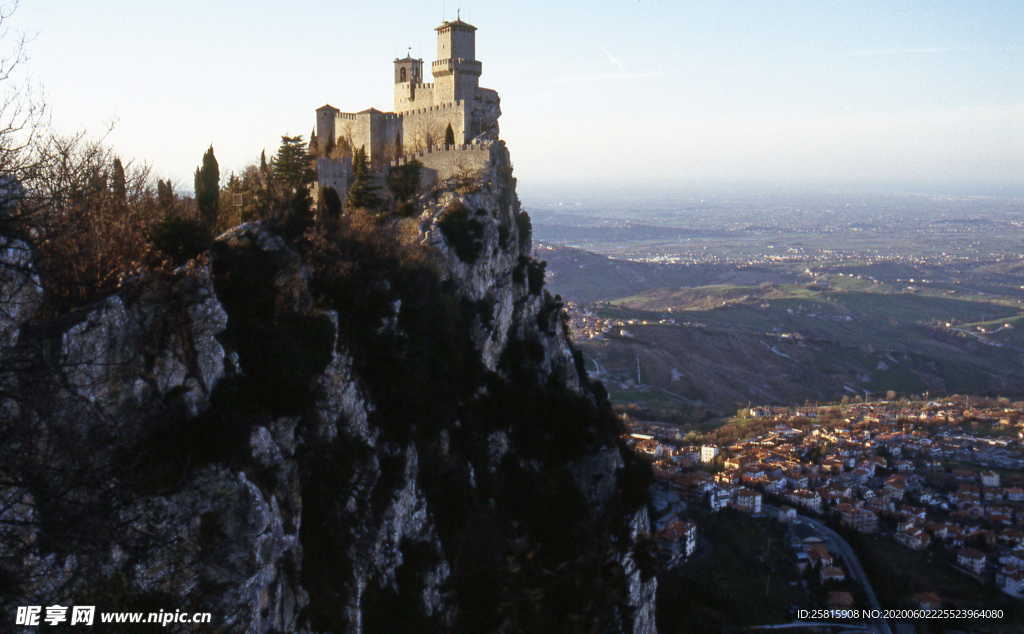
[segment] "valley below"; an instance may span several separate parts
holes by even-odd
[[[1019,397],[1024,393],[1024,263],[1016,247],[1024,237],[1021,209],[1005,202],[892,198],[871,206],[828,201],[765,202],[761,224],[752,224],[750,205],[726,205],[708,216],[683,208],[674,214],[664,210],[619,223],[582,214],[534,212],[538,256],[548,262],[548,285],[566,301],[575,335],[590,373],[604,382],[613,402],[641,418],[668,420],[705,428],[749,405],[864,399],[892,392],[902,395],[967,393]],[[842,204],[853,210],[839,224],[828,210]],[[897,215],[877,211],[904,204]],[[601,240],[601,226],[616,239]]]

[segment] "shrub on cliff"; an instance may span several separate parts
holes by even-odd
[[[484,226],[473,217],[469,209],[461,203],[457,202],[448,206],[438,224],[446,240],[463,262],[472,263],[478,259],[484,249],[483,236]]]
[[[61,312],[116,291],[150,264],[150,227],[165,215],[155,194],[148,166],[127,162],[116,169],[114,151],[101,142],[88,139],[83,135],[67,136],[49,134],[36,139],[34,146],[36,168],[25,182],[26,196],[21,202],[18,222],[23,233],[30,236],[37,250],[38,264],[46,290],[49,311]]]
[[[176,216],[167,216],[150,230],[149,235],[154,247],[175,264],[180,265],[210,248],[212,239],[208,229],[200,222]]]
[[[418,160],[413,160],[409,162],[389,169],[387,176],[387,184],[389,189],[396,200],[408,200],[414,196],[419,186],[420,176],[422,169],[422,165]]]
[[[417,427],[425,428],[451,420],[458,403],[479,379],[480,360],[467,334],[475,318],[486,319],[486,312],[479,305],[461,300],[439,274],[428,250],[419,245],[418,223],[410,219],[397,219],[357,210],[343,216],[336,231],[320,230],[307,234],[306,252],[313,262],[313,289],[320,303],[338,312],[341,332],[367,384],[373,386],[374,401],[381,405],[375,416],[395,421],[383,427],[399,436],[411,433],[408,412],[417,412]]]
[[[532,240],[532,224],[531,219],[528,213],[523,210],[516,215],[516,222],[519,234],[520,244],[529,244]]]

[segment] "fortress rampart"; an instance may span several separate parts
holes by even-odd
[[[492,151],[492,142],[488,142],[476,143],[430,149],[406,155],[390,163],[389,167],[396,167],[407,164],[415,159],[422,165],[420,180],[422,187],[431,187],[444,180],[455,177],[472,176],[490,166]]]
[[[457,101],[408,110],[399,113],[395,116],[407,117],[410,115],[430,113],[434,113],[449,112],[463,109],[465,106],[465,100],[457,100]]]
[[[388,163],[388,167],[395,167],[407,164],[414,160],[418,161],[426,166],[425,160],[443,160],[463,158],[472,154],[472,161],[480,162],[480,157],[484,157],[481,167],[485,167],[490,158],[491,148],[494,142],[488,141],[450,146],[441,146],[405,154],[401,157]]]

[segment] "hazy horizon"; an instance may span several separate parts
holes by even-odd
[[[967,3],[867,2],[852,6],[842,2],[721,3],[697,6],[638,1],[597,8],[577,1],[556,7],[530,1],[516,7],[490,2],[464,2],[460,15],[477,26],[477,56],[483,63],[482,85],[497,90],[502,97],[502,136],[509,144],[524,199],[560,191],[562,195],[643,188],[669,192],[813,190],[1024,196],[1024,51],[1019,34],[1024,7],[1016,2]],[[9,26],[35,35],[24,71],[44,87],[57,130],[100,132],[111,119],[118,124],[107,140],[126,158],[142,160],[186,191],[206,146],[213,144],[224,175],[275,151],[281,134],[309,136],[315,108],[327,102],[344,110],[391,109],[391,61],[408,50],[429,62],[435,57],[433,26],[456,15],[457,3],[333,6],[302,0],[284,5],[263,1],[140,6],[123,0],[88,6],[63,0],[24,1]]]

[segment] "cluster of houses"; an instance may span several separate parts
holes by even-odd
[[[797,567],[800,572],[804,573],[809,569],[816,571],[817,577],[822,584],[826,584],[845,581],[846,576],[839,559],[832,554],[821,538],[810,536],[793,545],[796,553]],[[848,607],[840,604],[828,607]]]
[[[1024,446],[1021,441],[1024,412],[1006,403],[978,406],[965,397],[936,402],[862,403],[828,407],[753,408],[747,412],[764,432],[724,446],[685,444],[658,424],[632,423],[627,440],[637,451],[650,455],[659,479],[677,490],[690,504],[701,504],[714,511],[730,508],[757,515],[764,514],[766,497],[782,509],[778,518],[785,521],[798,511],[829,518],[850,529],[865,533],[880,533],[910,549],[943,548],[959,568],[983,581],[993,579],[1005,593],[1024,597],[1024,485],[1024,472],[1019,478],[1012,472],[1024,469]],[[1014,482],[1004,482],[1000,474],[1009,474]]]
[[[616,319],[601,317],[588,308],[569,300],[566,304],[566,310],[569,317],[569,324],[574,340],[602,339],[609,335],[629,338],[633,337],[632,329],[645,326],[673,326],[680,325],[675,318],[647,319]]]

